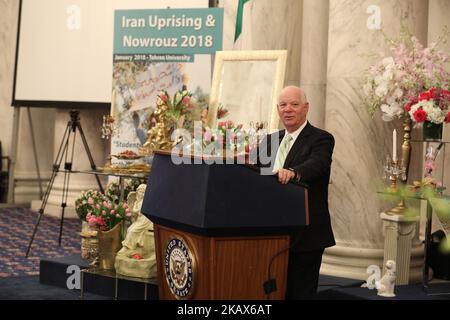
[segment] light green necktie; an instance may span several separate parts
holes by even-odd
[[[279,151],[276,158],[275,163],[274,170],[278,170],[282,168],[283,168],[287,155],[289,151],[290,142],[293,140],[292,136],[288,134],[286,134],[282,141],[282,142],[279,148]]]

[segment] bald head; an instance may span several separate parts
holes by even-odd
[[[294,86],[287,86],[281,90],[279,97],[279,101],[282,96],[287,94],[291,94],[296,96],[298,100],[302,103],[306,103],[307,102],[307,98],[305,92],[300,87]]]
[[[305,92],[300,88],[296,86],[289,86],[282,89],[279,96],[278,111],[280,118],[286,129],[289,133],[295,131],[299,128],[305,123],[307,114],[309,109],[309,104],[307,101]]]

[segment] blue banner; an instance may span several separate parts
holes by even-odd
[[[213,54],[217,51],[222,50],[223,24],[223,8],[205,8],[203,9],[165,9],[151,10],[147,9],[143,10],[116,10],[114,24],[114,54],[144,54],[148,53],[159,54]]]

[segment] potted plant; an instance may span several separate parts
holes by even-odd
[[[98,266],[102,269],[114,269],[115,256],[122,246],[122,230],[123,222],[130,219],[132,214],[125,200],[115,203],[108,199],[100,203],[96,203],[92,212],[87,213],[86,220],[92,230],[97,230],[98,244]]]

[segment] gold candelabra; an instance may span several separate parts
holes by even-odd
[[[388,156],[387,162],[384,168],[385,176],[388,176],[391,184],[387,191],[390,193],[397,194],[399,190],[397,184],[400,178],[400,181],[406,181],[406,169],[403,165],[403,160],[400,165],[398,160],[390,160]],[[406,207],[405,201],[402,196],[400,203],[395,207],[386,212],[391,215],[403,215],[405,211]]]
[[[411,131],[412,125],[410,117],[405,116],[403,124],[404,133],[403,137],[402,152],[402,157],[399,165],[398,160],[392,161],[389,158],[384,168],[385,175],[388,175],[391,184],[387,191],[394,193],[398,193],[398,181],[405,186],[407,182],[410,162],[411,152]],[[401,201],[393,208],[388,211],[387,214],[394,215],[404,215],[407,209],[404,197],[401,197]]]

